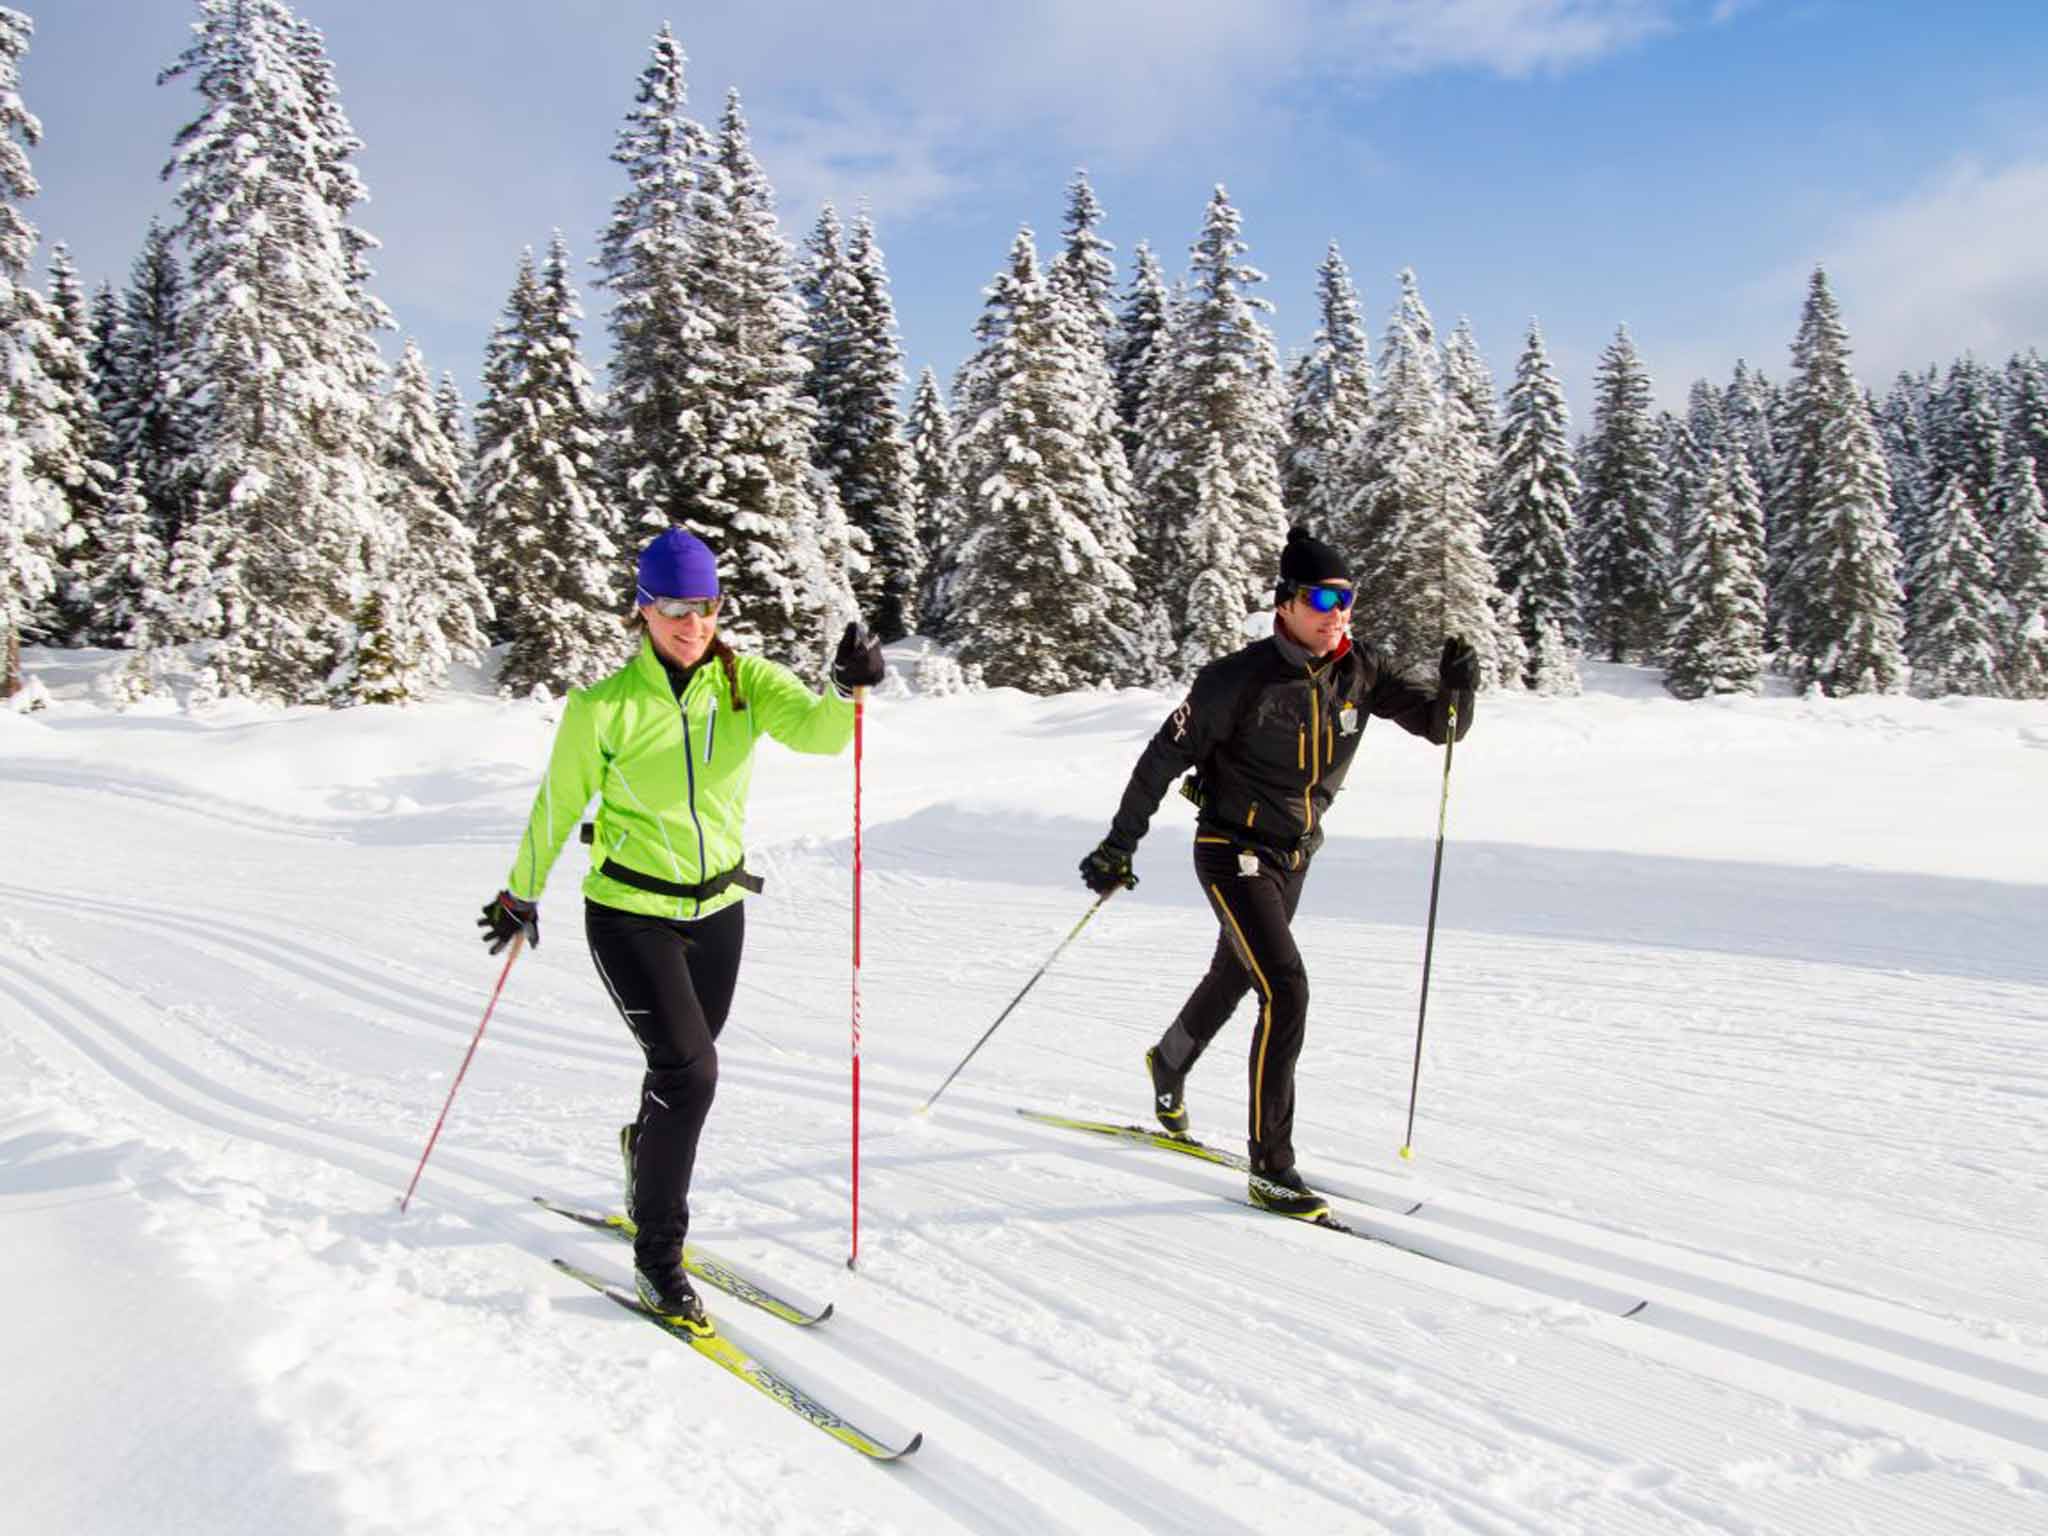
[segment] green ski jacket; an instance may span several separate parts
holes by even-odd
[[[506,888],[521,899],[538,901],[552,866],[593,797],[599,797],[591,868],[581,887],[587,899],[624,911],[694,921],[742,898],[737,885],[702,900],[654,893],[611,879],[601,871],[607,860],[676,885],[695,886],[741,865],[744,858],[744,822],[755,742],[764,734],[799,752],[828,755],[842,751],[853,737],[852,701],[813,693],[787,668],[763,658],[741,654],[736,667],[745,708],[736,708],[724,668],[711,660],[696,670],[678,699],[649,638],[643,637],[639,653],[628,665],[587,689],[571,690]]]

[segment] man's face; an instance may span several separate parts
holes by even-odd
[[[1334,580],[1306,588],[1298,588],[1277,610],[1283,626],[1291,639],[1314,656],[1326,656],[1336,649],[1349,625],[1351,584],[1346,581]],[[1344,595],[1324,612],[1318,606],[1319,602],[1331,602],[1328,595],[1317,597],[1319,593]]]

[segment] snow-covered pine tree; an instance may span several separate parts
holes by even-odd
[[[695,283],[712,330],[699,354],[698,389],[691,408],[696,456],[683,465],[700,494],[691,526],[719,552],[726,601],[720,628],[736,645],[760,647],[815,682],[822,679],[827,642],[858,612],[851,577],[866,570],[866,537],[848,525],[831,478],[814,465],[815,409],[804,392],[806,313],[794,286],[789,249],[775,212],[773,190],[753,153],[741,100],[736,90],[727,96],[698,232]]]
[[[1099,533],[1118,522],[1117,489],[1105,476],[1096,437],[1109,428],[1104,409],[1109,389],[1106,370],[1095,364],[1096,387],[1089,386],[1089,325],[1051,280],[1039,271],[1032,234],[1025,228],[1013,244],[1006,292],[1009,310],[1000,345],[976,361],[989,404],[974,420],[960,423],[955,450],[966,532],[953,591],[953,619],[961,659],[991,684],[1048,694],[1116,680],[1135,650],[1135,638],[1120,628],[1117,598],[1130,596],[1131,580]]]
[[[1678,545],[1671,608],[1674,622],[1665,667],[1666,687],[1679,698],[1760,691],[1764,667],[1764,612],[1760,551],[1752,531],[1761,519],[1761,496],[1741,452],[1709,451],[1697,495]]]
[[[1191,246],[1189,293],[1171,320],[1171,342],[1143,402],[1139,424],[1138,503],[1150,525],[1139,529],[1140,602],[1169,616],[1174,644],[1185,661],[1191,625],[1187,601],[1214,548],[1197,539],[1205,459],[1211,440],[1221,443],[1230,482],[1235,486],[1237,529],[1225,577],[1238,588],[1248,612],[1268,603],[1288,525],[1280,496],[1279,455],[1285,440],[1285,417],[1277,355],[1270,330],[1260,315],[1272,305],[1247,291],[1265,275],[1242,262],[1241,217],[1219,184],[1208,203],[1202,233]]]
[[[1876,412],[1876,423],[1885,452],[1892,489],[1892,529],[1901,549],[1902,568],[1909,576],[1919,559],[1931,510],[1931,470],[1922,402],[1924,397],[1912,375],[1901,372]]]
[[[701,430],[690,412],[701,390],[693,373],[712,330],[696,280],[700,187],[712,151],[705,129],[686,114],[685,54],[666,23],[656,35],[610,158],[626,171],[627,187],[617,198],[600,240],[598,280],[614,300],[607,320],[612,340],[603,469],[606,503],[619,521],[613,535],[634,547],[673,523],[702,529],[699,483],[685,466],[694,448],[701,452]]]
[[[1401,292],[1383,342],[1369,425],[1354,439],[1340,471],[1350,496],[1340,504],[1335,543],[1351,557],[1359,594],[1352,621],[1355,634],[1379,647],[1395,669],[1416,677],[1433,677],[1436,658],[1446,636],[1462,637],[1478,651],[1483,679],[1498,682],[1504,662],[1497,628],[1504,608],[1485,547],[1486,491],[1493,454],[1491,442],[1480,452],[1480,426],[1461,393],[1448,388],[1445,359],[1412,269],[1400,274]],[[1459,391],[1492,391],[1482,364],[1476,374],[1459,378]]]
[[[1539,325],[1533,319],[1508,394],[1494,477],[1489,493],[1488,551],[1501,589],[1511,599],[1517,630],[1529,654],[1528,686],[1544,694],[1577,693],[1579,677],[1569,647],[1577,626],[1572,538],[1573,509],[1580,494],[1569,435],[1569,415],[1562,386],[1548,357]]]
[[[445,370],[435,390],[434,401],[437,425],[466,471],[470,457],[466,406],[457,380],[452,370]]]
[[[1792,350],[1792,376],[1785,393],[1772,529],[1779,542],[1772,561],[1783,569],[1783,599],[1773,616],[1783,633],[1782,663],[1801,684],[1817,686],[1830,695],[1894,691],[1904,682],[1903,620],[1898,548],[1890,529],[1891,490],[1884,454],[1866,397],[1849,369],[1849,340],[1823,271],[1815,269]]]
[[[1077,169],[1069,185],[1061,254],[1050,264],[1049,276],[1056,280],[1096,333],[1097,343],[1106,362],[1119,321],[1114,302],[1115,266],[1110,254],[1116,247],[1097,233],[1106,215],[1083,169]]]
[[[1071,187],[1063,250],[1044,276],[1056,307],[1053,346],[1070,357],[1068,384],[1077,409],[1086,420],[1080,451],[1095,466],[1087,493],[1078,504],[1103,552],[1112,579],[1104,595],[1108,613],[1095,681],[1111,685],[1142,686],[1164,681],[1176,671],[1169,620],[1154,606],[1140,602],[1134,581],[1138,555],[1135,484],[1123,444],[1116,383],[1110,364],[1110,346],[1117,322],[1111,300],[1115,271],[1106,253],[1112,248],[1094,232],[1103,215],[1082,172]]]
[[[130,653],[111,683],[112,694],[119,703],[131,703],[155,691],[159,679],[155,615],[161,603],[166,573],[166,552],[156,533],[155,520],[135,469],[126,469],[111,499],[103,525],[101,561],[93,574],[91,595],[102,623]]]
[[[1663,607],[1669,556],[1663,520],[1663,496],[1651,408],[1652,384],[1625,325],[1602,354],[1596,374],[1594,415],[1580,470],[1584,488],[1577,514],[1578,566],[1582,584],[1581,608],[1589,647],[1610,661],[1645,660],[1661,655],[1664,635]]]
[[[2001,488],[2001,537],[1993,551],[2003,600],[1999,630],[2000,674],[2006,693],[2016,698],[2048,698],[2048,510],[2030,458],[2015,445],[2007,452]]]
[[[914,627],[922,561],[911,500],[910,459],[899,404],[905,380],[894,309],[884,259],[869,212],[859,211],[844,251],[848,277],[844,356],[836,361],[837,387],[830,402],[836,415],[823,429],[837,445],[829,461],[846,517],[867,536],[874,575],[868,586],[873,590],[872,625],[884,641],[900,638]]]
[[[1941,487],[1950,477],[1961,480],[1982,526],[1994,517],[2004,451],[2004,423],[1998,378],[1971,356],[1955,360],[1932,402],[1928,418],[1928,452],[1932,486]]]
[[[2044,499],[2048,499],[2048,373],[2037,351],[2012,356],[2006,368],[2004,393],[2006,405],[2005,444],[2008,456],[2018,455],[2026,460]]]
[[[951,581],[954,573],[954,548],[960,532],[960,517],[953,473],[953,423],[933,370],[928,366],[921,370],[906,429],[911,456],[912,499],[923,560],[918,600],[918,633],[944,640],[948,636]]]
[[[317,38],[280,0],[201,0],[193,41],[159,79],[190,78],[202,101],[201,115],[180,132],[166,176],[178,178],[179,232],[191,257],[191,287],[184,310],[176,394],[205,401],[186,463],[198,521],[213,524],[195,546],[215,553],[233,544],[240,587],[229,600],[198,604],[236,630],[207,633],[215,688],[300,702],[320,700],[352,651],[370,556],[381,538],[375,412],[384,370],[373,335],[384,311],[366,292],[368,237],[347,223],[347,211],[365,195],[347,160],[355,149]]]
[[[451,662],[477,662],[486,646],[492,604],[475,567],[475,537],[466,520],[464,472],[461,458],[442,427],[440,409],[419,347],[408,338],[381,414],[385,513],[403,559],[395,559],[383,575],[390,628],[396,642],[394,669],[387,674],[383,702],[406,702],[445,682]]]
[[[1913,597],[1906,634],[1914,691],[1924,696],[1985,695],[1997,691],[1999,664],[1998,632],[2002,606],[1990,543],[1977,516],[1969,486],[1959,475],[1946,477],[1935,500],[1921,556],[1912,576]]]
[[[1474,455],[1485,481],[1491,482],[1495,468],[1500,414],[1494,378],[1478,346],[1469,318],[1461,316],[1444,348],[1444,377],[1447,394],[1465,408]]]
[[[192,408],[180,392],[180,324],[184,301],[184,282],[170,232],[152,219],[123,297],[104,387],[114,461],[125,471],[131,468],[150,507],[158,540],[168,549],[180,537],[191,514],[191,490],[184,477],[192,458],[195,436]]]
[[[34,23],[22,12],[0,6],[0,698],[11,698],[21,689],[20,648],[23,634],[55,587],[57,561],[68,539],[68,503],[63,487],[75,477],[77,453],[65,436],[54,387],[42,372],[50,342],[51,320],[48,304],[26,281],[39,235],[16,205],[39,192],[25,149],[40,142],[40,121],[27,111],[19,91],[21,60],[28,50]]]
[[[1124,294],[1115,330],[1108,344],[1109,365],[1116,392],[1119,435],[1134,471],[1138,461],[1140,441],[1137,428],[1143,402],[1157,363],[1165,353],[1170,304],[1168,288],[1156,257],[1147,242],[1139,241],[1133,252],[1133,274]]]
[[[629,606],[629,563],[610,534],[615,522],[603,499],[599,457],[603,441],[601,408],[579,350],[579,301],[570,280],[570,252],[558,231],[543,270],[536,274],[530,249],[522,255],[512,292],[486,355],[483,397],[477,411],[478,458],[472,493],[478,542],[477,568],[496,609],[496,631],[509,641],[499,673],[500,688],[518,697],[540,688],[553,695],[590,683],[616,668],[631,651],[618,620]]]
[[[1338,521],[1335,499],[1340,492],[1339,465],[1344,449],[1367,424],[1371,403],[1371,353],[1356,290],[1334,239],[1317,271],[1318,326],[1308,348],[1290,368],[1287,436],[1282,458],[1282,501],[1292,522],[1303,524],[1325,538]]]
[[[117,364],[119,333],[121,325],[120,301],[110,281],[103,279],[93,293],[90,310],[92,340],[88,356],[93,376],[99,387],[98,400],[103,421],[110,421],[111,383]],[[123,467],[116,463],[117,474]]]
[[[68,466],[78,476],[63,485],[71,533],[63,552],[51,605],[50,639],[61,645],[118,645],[123,631],[95,611],[92,598],[95,568],[103,553],[104,524],[117,488],[117,474],[112,466],[110,437],[100,408],[101,384],[91,364],[96,340],[88,303],[66,246],[59,242],[51,247],[45,354],[42,371],[51,388],[50,406],[71,449]]]

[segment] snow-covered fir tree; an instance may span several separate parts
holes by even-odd
[[[814,411],[813,452],[815,462],[833,483],[835,501],[839,500],[839,465],[852,457],[854,441],[848,434],[847,423],[857,414],[841,405],[849,387],[844,375],[857,353],[853,333],[860,300],[858,283],[847,259],[845,231],[833,203],[826,202],[797,255],[797,287],[807,319],[803,348],[810,366],[803,385]],[[879,597],[880,573],[871,563],[853,585],[863,609],[873,608]]]
[[[1596,374],[1593,421],[1580,468],[1584,488],[1576,516],[1579,545],[1576,553],[1582,586],[1581,607],[1588,648],[1610,661],[1647,660],[1662,654],[1668,559],[1661,474],[1656,451],[1651,382],[1625,325],[1603,352]]]
[[[1481,454],[1478,423],[1461,397],[1447,388],[1445,361],[1412,269],[1401,272],[1399,296],[1382,343],[1370,419],[1346,451],[1338,472],[1346,493],[1337,505],[1333,542],[1351,558],[1359,594],[1352,625],[1358,637],[1379,646],[1396,669],[1416,677],[1432,676],[1436,655],[1447,635],[1464,638],[1478,651],[1484,679],[1499,681],[1504,663],[1498,628],[1506,609],[1485,550],[1486,486],[1493,447]]]
[[[363,669],[355,695],[361,702],[408,702],[445,683],[451,662],[476,662],[485,648],[492,605],[475,567],[475,537],[465,518],[465,487],[462,460],[445,433],[425,362],[416,344],[409,339],[397,364],[380,419],[389,554],[374,590],[385,640],[377,667]]]
[[[183,315],[176,394],[201,401],[185,472],[195,497],[191,523],[208,525],[194,545],[215,554],[233,544],[235,592],[199,597],[184,621],[205,648],[209,690],[308,702],[326,698],[329,681],[350,659],[369,566],[381,535],[375,414],[384,368],[373,338],[384,311],[366,291],[368,237],[348,223],[348,210],[365,195],[347,160],[355,147],[314,34],[279,0],[201,0],[193,41],[161,78],[190,78],[201,100],[201,115],[180,132],[167,176],[178,180],[179,233],[190,256],[191,285]]]
[[[883,640],[900,638],[916,625],[916,596],[923,570],[910,487],[910,460],[899,404],[904,382],[900,345],[885,263],[869,213],[862,209],[847,240],[844,261],[849,278],[841,354],[827,365],[837,381],[820,424],[820,438],[832,445],[825,459],[847,518],[867,536],[873,570],[871,620]]]
[[[1543,694],[1577,693],[1579,679],[1569,646],[1577,628],[1575,570],[1571,551],[1573,510],[1580,493],[1569,436],[1569,415],[1562,386],[1548,357],[1540,327],[1533,319],[1508,394],[1493,480],[1489,490],[1488,550],[1500,587],[1511,601],[1515,625],[1528,654],[1527,685]]]
[[[1106,477],[1096,438],[1104,430],[1109,378],[1098,362],[1096,387],[1088,385],[1089,323],[1038,266],[1029,229],[1014,241],[1005,296],[1008,312],[999,343],[972,363],[989,403],[974,419],[960,422],[955,448],[965,533],[952,590],[952,622],[963,664],[979,668],[986,682],[1046,694],[1117,680],[1135,661],[1138,642],[1119,622],[1132,591],[1131,577],[1101,535],[1129,514],[1117,501],[1119,488]]]
[[[1994,516],[2004,452],[2004,423],[1998,375],[1967,355],[1954,361],[1928,410],[1928,451],[1930,478],[1938,499],[1945,480],[1959,478],[1982,522]]]
[[[1192,246],[1188,295],[1171,320],[1171,347],[1160,360],[1140,411],[1140,458],[1134,467],[1145,524],[1139,530],[1140,602],[1171,620],[1173,645],[1185,662],[1192,619],[1186,604],[1215,547],[1198,537],[1206,459],[1212,441],[1221,443],[1228,479],[1235,488],[1236,536],[1228,542],[1227,581],[1236,586],[1248,611],[1267,605],[1287,531],[1277,467],[1285,438],[1284,404],[1273,336],[1260,315],[1272,306],[1249,291],[1265,274],[1245,264],[1240,215],[1219,185],[1206,208],[1203,231]]]
[[[62,484],[71,531],[51,600],[50,640],[62,645],[117,645],[123,633],[95,609],[92,597],[93,574],[103,553],[104,524],[116,491],[117,475],[111,464],[111,440],[100,407],[101,386],[92,364],[96,338],[88,303],[67,248],[59,242],[50,249],[45,356],[42,371],[51,388],[50,405],[62,435],[71,445],[69,469],[76,477]]]
[[[69,504],[64,488],[82,474],[82,460],[65,433],[56,388],[43,372],[52,342],[49,305],[27,282],[38,234],[17,205],[39,191],[25,150],[41,140],[40,121],[27,111],[19,90],[21,60],[28,50],[34,23],[20,11],[0,6],[0,698],[11,698],[21,689],[20,650],[23,635],[56,586],[58,560],[69,540]]]
[[[2001,488],[2001,535],[1993,551],[2003,601],[1999,627],[2000,674],[2006,693],[2017,698],[2048,698],[2048,509],[2029,457],[2020,451],[2008,451]]]
[[[1754,531],[1761,521],[1761,494],[1740,451],[1709,451],[1691,514],[1679,536],[1671,608],[1674,620],[1665,667],[1666,686],[1680,698],[1759,692],[1765,667],[1763,587],[1759,548]]]
[[[633,105],[615,139],[611,159],[626,170],[627,188],[617,197],[599,243],[599,282],[613,297],[607,322],[612,340],[604,469],[607,503],[618,518],[621,542],[636,546],[668,526],[703,523],[698,482],[688,465],[703,436],[691,414],[700,392],[696,365],[712,331],[698,284],[699,188],[712,152],[706,130],[686,114],[685,54],[666,23],[652,42],[649,61],[638,78]]]
[[[1345,447],[1365,428],[1371,406],[1371,361],[1368,340],[1353,280],[1334,240],[1317,270],[1318,326],[1305,353],[1296,360],[1289,372],[1287,434],[1282,460],[1282,496],[1290,519],[1325,537],[1337,521],[1336,500],[1342,490],[1340,463]]]
[[[1159,359],[1165,354],[1170,305],[1169,290],[1156,257],[1147,243],[1141,240],[1133,250],[1133,271],[1118,312],[1116,328],[1108,344],[1109,365],[1115,388],[1121,441],[1134,470],[1139,457],[1138,423],[1143,402]]]
[[[2002,605],[1990,547],[1965,480],[1953,475],[1944,480],[1935,499],[1920,558],[1914,570],[1906,640],[1914,691],[1924,696],[1992,694],[1998,688],[1998,635]]]
[[[180,537],[191,514],[191,488],[184,477],[192,461],[195,438],[193,408],[181,392],[180,331],[185,285],[170,231],[152,220],[124,291],[103,387],[113,460],[124,473],[131,468],[150,507],[158,540],[168,548]]]
[[[1933,483],[1924,413],[1924,395],[1911,375],[1901,372],[1878,408],[1875,419],[1886,457],[1892,490],[1892,528],[1901,550],[1903,570],[1909,573],[1918,561],[1931,511]]]
[[[166,550],[157,535],[155,518],[132,465],[122,476],[109,503],[102,527],[100,560],[91,577],[90,595],[106,631],[118,637],[112,642],[130,651],[109,685],[116,702],[131,703],[157,690],[160,679],[156,617],[162,606],[166,572]]]
[[[1050,265],[1049,276],[1061,286],[1069,301],[1079,309],[1095,332],[1106,361],[1119,320],[1113,299],[1116,275],[1111,253],[1115,247],[1098,233],[1105,216],[1084,169],[1077,169],[1069,185],[1061,252]]]
[[[1849,340],[1823,272],[1815,269],[1792,350],[1792,372],[1786,391],[1772,529],[1782,550],[1783,596],[1772,617],[1782,631],[1781,663],[1800,684],[1817,686],[1830,695],[1894,691],[1904,682],[1903,619],[1898,547],[1890,527],[1891,491],[1884,453],[1865,395],[1849,370]]]
[[[2031,351],[2010,358],[2005,374],[2005,444],[2008,457],[2017,455],[2026,461],[2044,498],[2048,498],[2048,374],[2038,353]]]
[[[960,533],[960,514],[953,472],[954,426],[934,371],[928,365],[921,371],[906,430],[911,456],[912,502],[923,560],[918,600],[918,632],[941,639],[947,638],[950,589],[955,567],[953,552]]]
[[[543,270],[537,275],[530,250],[522,255],[512,292],[485,355],[483,396],[477,410],[477,464],[472,491],[478,543],[477,567],[496,609],[496,632],[508,641],[499,676],[502,689],[519,696],[540,688],[553,695],[593,682],[618,666],[630,649],[619,619],[630,607],[630,561],[612,537],[614,518],[604,503],[599,458],[603,440],[600,407],[579,347],[580,306],[570,278],[570,255],[558,232]]]
[[[795,287],[788,247],[775,212],[773,190],[753,152],[741,99],[731,91],[725,104],[699,239],[697,284],[712,331],[699,355],[701,385],[691,410],[697,457],[684,464],[701,496],[690,526],[719,550],[726,601],[721,629],[737,645],[760,647],[814,681],[821,681],[830,639],[859,611],[851,581],[867,569],[866,536],[849,525],[831,477],[814,463],[815,408],[804,392],[806,314]]]
[[[1494,378],[1478,346],[1469,318],[1461,316],[1444,348],[1444,378],[1447,395],[1464,407],[1473,452],[1485,482],[1492,480],[1496,460],[1500,410]]]

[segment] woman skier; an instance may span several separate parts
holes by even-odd
[[[625,624],[642,635],[637,655],[619,671],[568,697],[520,848],[503,890],[485,904],[479,926],[493,955],[522,933],[530,947],[539,943],[537,905],[551,867],[593,797],[599,798],[592,867],[583,884],[586,936],[600,979],[647,1059],[637,1118],[620,1131],[628,1214],[635,1220],[635,1289],[649,1308],[703,1330],[710,1325],[682,1264],[696,1146],[718,1084],[716,1043],[732,1001],[744,938],[743,894],[763,888],[745,869],[743,830],[755,743],[765,734],[799,752],[830,755],[845,750],[853,735],[852,690],[876,685],[884,675],[880,646],[859,624],[848,624],[831,665],[834,693],[816,696],[784,665],[735,652],[716,632],[721,597],[716,558],[704,541],[673,527],[648,543],[638,557],[636,607]]]

